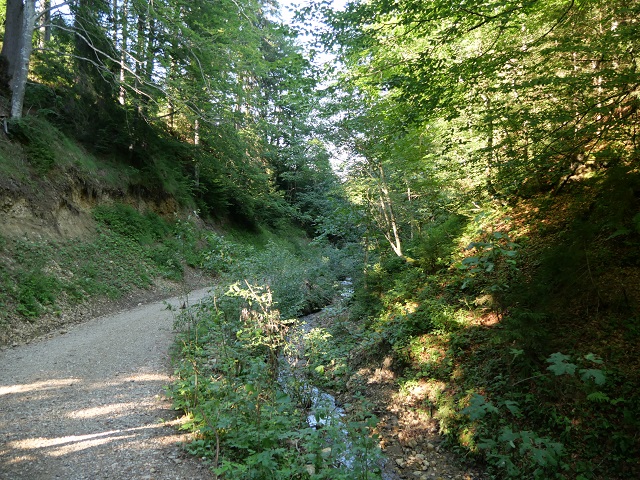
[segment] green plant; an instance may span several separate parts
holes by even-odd
[[[161,219],[157,214],[150,212],[143,215],[139,211],[128,205],[119,203],[115,203],[111,205],[100,205],[93,209],[93,216],[99,224],[106,227],[113,232],[124,237],[127,237],[141,244],[150,244],[167,236],[171,232],[170,227],[165,220]]]
[[[538,480],[550,478],[563,478],[560,472],[569,468],[564,458],[566,449],[564,443],[535,431],[522,429],[519,426],[524,416],[522,402],[507,399],[501,400],[495,404],[489,401],[482,395],[473,392],[468,401],[468,405],[460,412],[468,417],[475,430],[474,437],[475,447],[482,452],[492,466],[508,478],[532,478]],[[545,359],[549,365],[546,369],[556,377],[565,376],[573,377],[578,374],[582,387],[578,387],[587,393],[587,400],[593,402],[611,401],[607,396],[596,388],[605,384],[605,376],[602,370],[593,366],[602,364],[602,360],[594,354],[588,354],[583,357],[588,364],[580,370],[575,363],[569,362],[570,356],[557,352]],[[514,360],[523,354],[521,350],[511,349]],[[547,374],[538,372],[532,379],[548,379]],[[566,387],[575,388],[565,382],[554,388],[562,390]],[[529,401],[525,396],[525,404]]]
[[[488,240],[471,242],[466,248],[467,251],[473,251],[475,255],[465,257],[457,266],[461,270],[465,272],[465,278],[460,289],[464,289],[479,281],[479,277],[486,277],[481,279],[481,283],[487,283],[486,278],[492,278],[491,274],[495,271],[498,264],[502,262],[508,265],[510,270],[517,271],[516,262],[518,244],[514,243],[506,233],[496,231],[486,235]],[[507,289],[508,285],[504,278],[496,278],[488,287],[488,292],[494,292]]]
[[[50,124],[44,120],[34,116],[30,116],[16,121],[12,121],[11,128],[12,133],[23,143],[26,156],[32,166],[39,174],[43,175],[47,173],[56,165],[57,157],[56,149],[57,141],[62,134]]]
[[[31,318],[37,317],[43,312],[46,307],[54,304],[58,294],[62,289],[59,281],[55,278],[37,271],[31,272],[22,278],[16,289],[17,311],[26,317]]]
[[[229,272],[233,265],[240,257],[242,253],[240,245],[228,240],[224,236],[211,232],[205,236],[205,241],[206,245],[202,254],[202,258],[200,264],[201,267],[209,271],[216,273]]]
[[[187,447],[191,453],[210,459],[214,473],[223,478],[243,479],[374,479],[380,477],[374,470],[377,456],[374,437],[369,434],[375,422],[369,415],[363,414],[344,424],[326,420],[322,429],[313,428],[306,423],[305,406],[298,403],[274,379],[274,370],[278,364],[277,352],[286,347],[285,337],[268,290],[260,289],[245,282],[245,288],[236,285],[231,288],[230,297],[213,300],[181,314],[175,323],[181,332],[176,347],[178,355],[176,369],[178,380],[169,388],[175,408],[185,410],[190,418],[184,427],[199,433],[199,438]],[[328,418],[329,412],[319,408],[315,415]],[[345,427],[349,432],[347,441],[344,436]]]

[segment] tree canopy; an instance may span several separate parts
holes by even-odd
[[[160,157],[174,155],[165,174],[188,184],[203,212],[221,217],[226,215],[252,223],[293,215],[311,232],[315,228],[304,212],[303,196],[336,180],[331,173],[327,155],[312,126],[320,98],[315,90],[319,73],[296,40],[297,32],[280,21],[276,2],[256,0],[190,1],[163,1],[115,0],[62,2],[9,0],[5,4],[6,26],[2,52],[5,93],[12,98],[12,118],[20,119],[25,86],[27,107],[50,111],[53,98],[56,122],[95,151],[127,158],[132,167],[149,172],[155,169]],[[23,39],[33,37],[34,55],[22,50]],[[20,66],[30,68],[32,84],[20,72]]]
[[[351,145],[364,167],[353,171],[368,178],[378,200],[368,202],[384,236],[388,236],[391,202],[406,237],[420,210],[423,222],[428,221],[437,206],[459,206],[470,199],[495,198],[514,199],[539,191],[560,192],[566,185],[587,172],[604,176],[618,168],[629,168],[638,154],[635,128],[638,107],[637,34],[636,16],[640,7],[636,2],[563,1],[485,2],[371,1],[350,3],[344,11],[322,10],[324,18],[333,26],[324,33],[324,43],[332,49],[343,66],[338,81],[351,96],[347,107],[342,96],[335,99],[345,107],[340,123],[343,131],[349,131]],[[391,243],[398,254],[397,239]]]

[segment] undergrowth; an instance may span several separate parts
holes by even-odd
[[[411,263],[387,255],[372,259],[351,305],[351,323],[368,325],[366,330],[351,338],[359,343],[352,351],[390,351],[404,368],[399,389],[418,383],[428,383],[425,411],[436,415],[451,447],[468,457],[483,462],[492,478],[527,479],[619,479],[640,477],[639,366],[635,353],[640,346],[637,326],[640,278],[637,274],[639,237],[637,193],[638,175],[628,171],[610,185],[596,180],[558,198],[541,197],[510,207],[495,203],[437,220],[406,248]]]
[[[309,386],[294,375],[284,375],[287,354],[294,354],[291,340],[299,337],[297,315],[327,303],[331,298],[337,278],[328,256],[339,255],[327,246],[308,245],[302,248],[286,241],[269,238],[257,245],[237,244],[229,240],[222,241],[224,246],[210,261],[225,262],[234,267],[222,276],[217,292],[209,302],[187,309],[178,318],[176,324],[180,333],[176,347],[176,374],[179,379],[169,389],[176,408],[185,412],[190,420],[183,427],[197,433],[197,439],[187,447],[191,453],[207,460],[219,479],[380,479],[376,436],[371,433],[376,421],[365,409],[355,409],[342,420],[326,406],[311,406],[308,394]],[[317,428],[306,420],[310,410],[322,428]]]
[[[142,214],[128,205],[115,204],[95,208],[94,217],[98,224],[97,234],[89,239],[57,240],[42,238],[2,238],[0,245],[0,284],[4,292],[3,301],[9,308],[2,311],[5,322],[9,311],[14,311],[26,321],[33,322],[44,313],[59,313],[61,305],[79,303],[97,295],[117,299],[134,288],[145,289],[152,285],[155,278],[164,278],[178,282],[183,280],[185,266],[197,267],[213,275],[222,270],[224,265],[210,262],[212,255],[218,255],[220,239],[217,235],[197,227],[193,219],[164,219],[153,213]]]

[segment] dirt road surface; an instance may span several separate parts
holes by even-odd
[[[164,387],[171,381],[168,351],[174,337],[173,330],[174,312],[167,310],[165,302],[154,302],[117,314],[96,318],[49,338],[0,353],[0,479],[127,480],[133,479],[156,480],[184,480],[213,478],[206,466],[195,459],[183,454],[180,446],[188,437],[175,429],[179,421],[164,394]],[[207,289],[191,292],[187,297],[176,297],[166,301],[175,307],[195,303],[207,296]]]

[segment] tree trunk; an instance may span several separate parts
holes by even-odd
[[[42,49],[46,44],[50,42],[51,38],[51,0],[43,0],[42,22],[40,28],[41,35],[40,40],[40,45]]]
[[[199,119],[196,118],[194,124],[194,144],[196,147],[200,145],[200,126]],[[200,169],[197,156],[194,160],[194,175],[195,177],[194,182],[197,189],[199,186]]]
[[[122,35],[120,53],[120,65],[119,84],[120,82],[119,91],[119,103],[124,106],[126,95],[125,87],[126,53],[128,38],[128,0],[124,0],[122,6],[122,15],[121,19],[122,23]]]
[[[146,61],[147,47],[148,38],[147,31],[148,11],[143,10],[143,6],[139,6],[137,22],[136,64],[135,73],[136,75],[135,84],[139,97],[137,101],[137,110],[139,115],[143,117],[147,116],[147,109],[148,98],[144,95],[140,95],[145,86]]]
[[[22,33],[23,23],[23,4],[22,0],[7,0],[6,5],[6,14],[4,38],[2,49],[0,53],[0,80],[2,90],[8,93],[12,91],[11,85],[11,81],[19,64],[19,59],[23,37]]]
[[[21,37],[17,65],[10,83],[12,95],[11,98],[11,118],[21,118],[22,114],[25,91],[28,76],[30,56],[32,51],[32,38],[35,25],[35,6],[36,0],[26,0],[24,4],[22,29],[20,33]]]
[[[112,0],[111,15],[110,19],[112,24],[112,40],[114,49],[117,51],[118,33],[119,28],[118,17],[118,0]]]
[[[145,57],[147,52],[146,45],[147,38],[146,34],[147,18],[146,12],[142,10],[142,7],[139,7],[137,22],[137,33],[136,56],[136,65],[135,72],[138,79],[138,89],[140,86],[139,79],[144,77],[145,69]]]
[[[386,180],[383,165],[377,164],[377,177],[372,171],[372,177],[376,179],[378,190],[378,200],[379,224],[383,234],[395,254],[401,258],[405,258],[402,249],[402,242],[400,235],[398,224],[395,214],[389,189]]]
[[[155,43],[156,26],[155,19],[153,15],[149,13],[148,30],[146,67],[145,76],[145,81],[151,82],[153,75],[154,64],[155,54],[155,48],[154,41]]]

